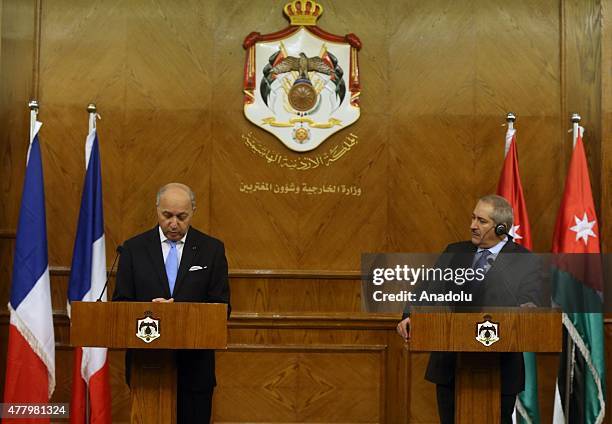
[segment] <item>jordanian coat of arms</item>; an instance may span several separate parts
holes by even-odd
[[[316,148],[328,137],[355,122],[360,116],[359,98],[360,88],[357,54],[361,46],[360,40],[353,33],[342,36],[331,34],[319,28],[315,23],[323,12],[323,6],[311,0],[296,0],[284,6],[284,13],[290,20],[290,26],[278,32],[263,35],[254,31],[246,37],[243,46],[247,50],[244,80],[244,112],[248,120],[273,134],[291,150],[305,152]]]
[[[498,331],[499,323],[491,321],[485,317],[486,320],[480,323],[477,323],[476,334],[476,340],[488,347],[500,340]]]
[[[137,320],[136,330],[136,336],[142,340],[146,343],[150,343],[161,336],[160,329],[160,325],[159,319],[153,318],[152,312],[146,311],[144,317]]]

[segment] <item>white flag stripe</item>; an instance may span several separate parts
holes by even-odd
[[[10,318],[10,323],[15,326],[30,345],[35,353],[39,356],[45,365],[48,371],[49,381],[49,398],[52,394],[55,387],[55,344],[53,328],[53,322],[48,319],[52,316],[49,269],[48,266],[28,294],[14,311],[9,302]]]
[[[85,150],[85,169],[87,170],[88,167],[94,140],[96,135],[95,129],[89,133],[86,139]]]
[[[565,424],[565,418],[562,406],[558,383],[558,380],[555,386],[555,396],[553,416],[553,424]]]
[[[35,121],[33,130],[31,136],[26,158],[26,166],[29,162],[30,154],[32,144],[35,138],[43,124],[39,121]]]
[[[90,347],[86,348],[82,348],[81,374],[83,378],[89,386],[89,381],[92,375],[99,371],[104,365],[106,361],[107,353],[107,349],[98,347]]]
[[[512,141],[514,135],[516,131],[514,128],[509,128],[506,133],[505,142],[505,149],[504,158],[508,154]]]
[[[82,301],[96,301],[100,295],[106,282],[106,268],[105,245],[105,238],[104,234],[92,244],[92,263],[91,286],[90,290],[83,296]],[[107,299],[106,290],[101,300],[106,301]]]
[[[91,286],[90,290],[84,295],[83,301],[96,301],[102,290],[106,281],[105,239],[104,234],[92,244],[92,263]],[[101,369],[105,364],[107,356],[107,348],[82,348],[81,374],[84,380],[89,384],[90,377]],[[103,302],[107,300],[106,291],[102,298]],[[88,144],[90,139],[93,144],[93,137],[88,137]],[[92,151],[90,145],[89,151]]]

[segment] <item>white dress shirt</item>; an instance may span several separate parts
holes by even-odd
[[[170,251],[171,246],[170,245],[170,241],[163,233],[160,227],[158,225],[159,235],[160,235],[161,245],[164,262],[165,263],[167,257]],[[178,262],[179,267],[181,261],[183,248],[185,244],[187,233],[182,237],[183,238],[176,242],[176,246]]]
[[[499,242],[495,245],[489,248],[478,248],[473,260],[472,266],[474,267],[479,258],[480,258],[481,254],[484,250],[487,250],[491,253],[487,259],[487,263],[484,267],[484,271],[486,274],[496,259],[500,252],[507,242],[509,238],[505,237],[504,239]]]

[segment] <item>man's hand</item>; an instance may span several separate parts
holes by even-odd
[[[409,340],[410,336],[410,317],[408,317],[403,320],[399,322],[396,328],[396,329],[398,333],[406,342]]]
[[[168,299],[162,298],[156,298],[152,299],[152,302],[161,303],[173,303],[174,301],[174,299],[172,298]]]

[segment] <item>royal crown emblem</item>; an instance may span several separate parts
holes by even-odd
[[[151,311],[146,311],[144,317],[137,320],[136,336],[142,340],[146,343],[150,343],[161,336],[160,331],[160,326],[159,319],[153,318]]]
[[[316,22],[323,12],[322,6],[314,1],[308,0],[297,0],[286,4],[283,10],[286,16],[289,17],[291,25],[316,25]]]
[[[290,22],[289,27],[277,32],[263,35],[254,31],[246,37],[243,46],[247,50],[244,80],[244,114],[254,124],[276,136],[286,146],[294,151],[305,152],[316,148],[328,137],[354,123],[360,116],[359,96],[360,88],[357,54],[361,47],[361,42],[353,33],[342,36],[328,33],[317,26],[317,20],[323,12],[323,6],[311,0],[295,0],[285,5],[284,11]]]

